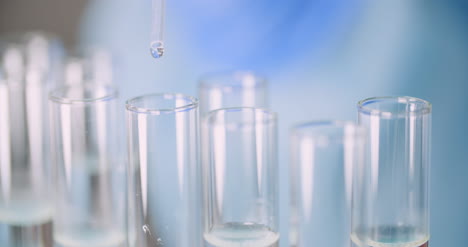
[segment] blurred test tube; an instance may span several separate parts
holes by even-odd
[[[113,74],[114,72],[112,56],[109,52],[101,49],[92,49],[94,50],[89,50],[79,55],[70,55],[65,63],[64,74],[64,80],[66,84],[71,85],[76,85],[84,83],[95,83],[105,85],[109,85],[113,84]]]
[[[49,138],[47,96],[49,89],[56,83],[54,71],[61,57],[61,44],[57,39],[39,32],[13,35],[4,40],[0,41],[0,52],[1,56],[0,69],[0,189],[0,242],[6,246],[28,246],[49,247],[53,246],[52,237],[52,226],[53,198],[50,192],[52,179],[49,149]]]
[[[233,71],[231,72],[223,72],[208,74],[201,78],[198,86],[200,102],[200,114],[202,117],[210,111],[222,108],[235,107],[249,107],[268,108],[269,104],[268,97],[268,84],[265,78],[252,72],[246,71]]]
[[[348,247],[350,243],[351,197],[352,169],[355,164],[363,162],[364,152],[364,129],[351,122],[329,121],[302,123],[293,127],[290,136],[290,153],[291,157],[290,172],[290,193],[291,197],[290,214],[290,246],[298,247],[315,246],[325,246]]]

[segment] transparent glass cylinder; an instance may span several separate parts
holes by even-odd
[[[179,246],[202,246],[201,207],[201,175],[198,150],[199,146],[198,133],[198,99],[180,94],[154,94],[134,98],[127,101],[127,122],[129,157],[129,237],[130,247]]]
[[[200,113],[202,117],[210,111],[222,108],[237,107],[249,107],[268,108],[269,104],[268,99],[268,84],[266,79],[251,72],[245,71],[235,71],[231,72],[224,72],[209,74],[201,78],[198,89],[199,90],[200,106]]]
[[[392,247],[409,247],[428,246],[429,234],[429,176],[431,145],[431,104],[425,100],[409,97],[383,97],[363,100],[358,103],[359,123],[368,129],[368,155],[367,162],[361,167],[355,168],[353,202],[352,239],[355,246]]]
[[[290,216],[291,221],[290,230],[290,246],[304,247],[309,246],[322,246],[349,247],[350,243],[351,197],[352,169],[355,164],[363,162],[365,146],[365,130],[350,122],[328,121],[304,123],[293,127],[290,134],[290,157],[291,161],[290,170],[290,193],[291,197]]]
[[[205,122],[208,135],[208,142],[209,158],[207,176],[208,185],[205,189],[206,206],[204,238],[206,246],[227,247],[256,246],[260,247],[277,246],[279,238],[278,227],[278,187],[277,165],[276,114],[259,108],[226,108],[210,112]]]
[[[55,167],[55,183],[56,207],[54,219],[54,239],[57,247],[93,246],[108,247],[122,247],[126,246],[125,198],[126,184],[125,158],[121,155],[118,109],[118,94],[114,88],[95,84],[84,84],[64,87],[54,90],[50,95],[52,150]]]
[[[202,123],[206,120],[207,115],[210,111],[223,108],[236,107],[250,107],[269,108],[268,95],[268,84],[266,79],[252,72],[246,71],[229,71],[227,72],[220,72],[208,74],[202,77],[199,82],[198,88],[198,92],[200,100],[200,113],[202,125],[201,132],[201,147],[203,176],[203,180],[204,191],[208,190],[208,170],[209,165],[208,134],[207,125]],[[204,206],[205,210],[204,214],[208,214],[208,206]],[[204,202],[209,201],[205,197]],[[205,192],[204,196],[208,196]]]
[[[34,33],[16,35],[8,40],[0,40],[0,242],[2,246],[53,247],[52,236],[53,196],[50,192],[51,188],[51,173],[47,97],[50,88],[54,86],[52,78],[52,62],[57,61],[53,58],[51,40],[47,37]]]

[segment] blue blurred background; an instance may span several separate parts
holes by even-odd
[[[468,0],[389,0],[373,1],[351,0],[256,0],[167,0],[166,53],[162,59],[156,60],[151,57],[149,51],[151,20],[151,0],[100,0],[77,3],[73,1],[21,1],[0,1],[0,32],[34,28],[48,29],[61,35],[68,47],[98,47],[112,51],[115,65],[115,79],[120,87],[124,99],[148,92],[179,92],[195,95],[198,77],[207,72],[231,69],[251,69],[267,75],[270,82],[272,108],[280,114],[280,164],[283,175],[288,171],[288,129],[293,123],[308,120],[335,119],[356,119],[356,101],[370,96],[407,95],[425,99],[433,103],[433,159],[431,181],[431,247],[462,246],[468,241],[468,178],[468,159],[466,154],[468,135],[468,29]],[[284,175],[281,179],[282,239],[286,236],[288,178]],[[41,12],[44,16],[51,10],[56,21],[41,18]],[[37,4],[36,12],[23,8]]]

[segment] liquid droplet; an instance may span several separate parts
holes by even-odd
[[[143,225],[142,230],[143,228],[143,230],[146,234],[150,234],[150,231],[148,226],[147,225]]]
[[[157,242],[153,237],[149,228],[148,225],[143,225],[142,228],[144,233],[146,234],[150,241],[153,246],[159,246],[163,245],[161,238],[158,238]]]
[[[164,46],[162,41],[154,41],[156,42],[152,42],[150,46],[150,51],[152,56],[157,59],[158,58],[162,57],[164,53]]]
[[[159,246],[163,246],[164,244],[161,238],[158,238],[157,240],[157,244],[155,245]]]

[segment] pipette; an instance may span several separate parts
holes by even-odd
[[[164,32],[165,0],[152,0],[152,28],[150,45],[150,49],[151,55],[155,58],[160,58],[164,53],[164,43],[163,36]]]

